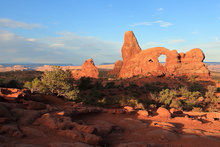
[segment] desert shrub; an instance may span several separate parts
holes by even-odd
[[[175,100],[172,100],[171,104],[168,106],[171,108],[175,108],[179,110],[182,110],[183,105],[182,100],[177,99],[173,99]]]
[[[205,90],[203,86],[204,85],[202,85],[198,83],[194,82],[194,83],[188,86],[189,91],[193,92],[198,91],[203,93]]]
[[[159,96],[159,102],[162,103],[163,103],[168,106],[171,104],[173,98],[174,99],[176,96],[176,91],[174,90],[165,89],[165,90],[160,91]]]
[[[155,85],[160,85],[163,84],[159,81],[157,81],[156,80]]]
[[[208,113],[209,112],[218,112],[218,110],[215,106],[211,105],[207,108]]]
[[[25,84],[28,89],[28,87],[33,90],[32,91],[36,90],[40,90],[38,91],[45,94],[53,94],[59,97],[64,97],[70,100],[74,100],[77,99],[77,95],[79,92],[79,90],[75,87],[73,85],[73,80],[71,77],[71,72],[68,70],[65,71],[63,70],[58,66],[54,66],[51,71],[44,71],[44,72],[41,79],[40,80],[36,79],[35,79],[30,83]]]
[[[43,88],[42,85],[41,81],[37,78],[36,78],[31,82],[29,82],[29,81],[24,84],[24,87],[30,89],[31,91],[31,93],[38,92]]]
[[[101,106],[109,106],[117,104],[119,104],[119,99],[115,97],[105,97],[100,100],[98,100],[98,105]]]
[[[185,87],[180,87],[178,90],[178,95],[181,96],[185,93],[189,92],[187,87],[183,86]]]
[[[209,85],[208,87],[207,85],[207,90],[205,94],[205,97],[208,98],[216,98],[215,91],[216,93],[216,87],[211,85]]]
[[[198,107],[193,107],[192,111],[195,112],[203,112],[202,108]]]
[[[220,88],[219,86],[216,90],[217,93],[220,93]]]
[[[92,87],[91,83],[92,81],[90,77],[82,77],[77,81],[77,85],[80,91],[87,90],[87,89],[91,89]]]
[[[139,101],[133,97],[129,96],[124,96],[124,95],[120,97],[119,105],[120,104],[122,106],[128,106],[137,107],[141,109],[144,109],[144,105],[141,103],[139,103]]]
[[[115,86],[115,82],[108,82],[107,84],[106,82],[105,88],[108,88],[106,89],[110,88],[114,88]]]
[[[137,88],[138,86],[138,85],[134,83],[130,83],[132,84],[129,84],[129,88]]]
[[[16,80],[11,80],[7,83],[6,87],[9,88],[17,88],[21,89],[22,88],[22,84],[20,83]]]
[[[190,80],[194,82],[196,79],[196,78],[200,77],[197,75],[191,75]]]
[[[187,92],[182,94],[182,96],[188,99],[192,99],[193,98],[197,99],[202,95],[199,91],[196,91],[192,92]]]
[[[97,89],[102,89],[103,87],[102,83],[101,83],[98,81],[97,81],[93,84],[93,88],[94,87]]]
[[[158,92],[162,90],[162,88],[155,85],[156,84],[152,82],[151,84],[146,83],[142,86],[145,87],[146,90],[152,92]]]

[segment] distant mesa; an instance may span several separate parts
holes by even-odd
[[[139,46],[136,38],[132,31],[126,31],[124,37],[124,43],[121,50],[122,56],[123,61],[116,61],[113,71],[109,71],[109,74],[114,74],[118,77],[127,78],[138,75],[149,76],[177,76],[175,77],[182,76],[187,76],[196,75],[203,79],[207,79],[211,78],[210,73],[205,63],[203,63],[205,56],[201,49],[195,48],[185,53],[179,53],[175,50],[170,51],[170,50],[163,47],[158,47],[150,48],[145,50],[141,50]],[[166,55],[166,61],[165,66],[158,62],[158,58],[162,55]]]
[[[0,72],[4,72],[13,71],[24,71],[29,69],[25,67],[20,65],[15,65],[12,67],[5,67],[2,65],[0,65]]]

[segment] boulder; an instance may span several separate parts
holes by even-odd
[[[94,126],[97,130],[97,134],[101,136],[106,136],[112,132],[113,132],[116,126],[116,125],[113,124],[109,122],[102,120],[98,120],[94,122]]]
[[[82,78],[80,77],[85,77],[98,78],[99,73],[98,69],[94,64],[93,59],[89,58],[91,59],[86,60],[83,64],[81,68],[81,70],[73,70],[72,73],[73,78],[78,79]]]
[[[136,111],[132,108],[134,107],[129,106],[125,106],[124,109],[126,113],[132,114]]]
[[[148,124],[143,122],[142,121],[130,118],[126,118],[122,120],[121,121],[121,122],[125,128],[131,131],[135,131],[142,130],[142,131],[147,128],[148,128]]]
[[[138,114],[138,118],[144,118],[148,117],[149,114],[147,110],[140,110],[136,113]]]
[[[171,118],[171,113],[165,108],[161,107],[160,106],[157,110],[158,115],[161,117],[167,118]]]

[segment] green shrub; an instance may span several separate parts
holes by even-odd
[[[176,96],[176,91],[174,90],[165,89],[165,90],[160,91],[159,96],[159,102],[162,103],[163,103],[168,106],[171,104],[173,98],[174,99]]]
[[[36,77],[31,83],[29,82],[28,81],[25,85],[26,87],[31,89],[32,92],[37,91],[38,91],[45,94],[53,94],[59,97],[64,97],[70,100],[74,100],[77,99],[77,95],[79,92],[79,90],[73,86],[73,79],[70,77],[72,76],[70,71],[68,70],[65,71],[63,70],[58,66],[54,66],[51,71],[44,71],[42,78],[39,81]]]
[[[173,100],[172,100],[171,104],[168,106],[171,108],[175,108],[179,110],[182,110],[183,104],[182,105],[182,100],[175,99]]]
[[[211,85],[209,85],[208,87],[207,85],[207,90],[205,94],[206,98],[216,98],[215,91],[216,93],[216,87]]]

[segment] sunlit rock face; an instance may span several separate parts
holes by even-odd
[[[72,71],[72,74],[73,78],[78,79],[82,78],[80,77],[85,77],[98,78],[99,73],[98,69],[94,64],[93,59],[89,58],[91,59],[86,60],[83,64],[81,70],[76,70]]]
[[[158,47],[150,48],[145,50],[141,50],[139,46],[136,38],[132,31],[129,31],[125,33],[124,39],[124,43],[121,50],[123,62],[121,68],[116,70],[119,72],[114,74],[120,77],[127,77],[127,78],[138,75],[151,76],[187,76],[196,75],[203,79],[210,79],[210,73],[205,63],[203,63],[205,56],[201,49],[197,48],[191,50],[185,53],[179,53],[175,50],[170,50],[163,47]],[[159,64],[158,58],[162,55],[166,55],[166,62],[163,66],[160,62]]]

